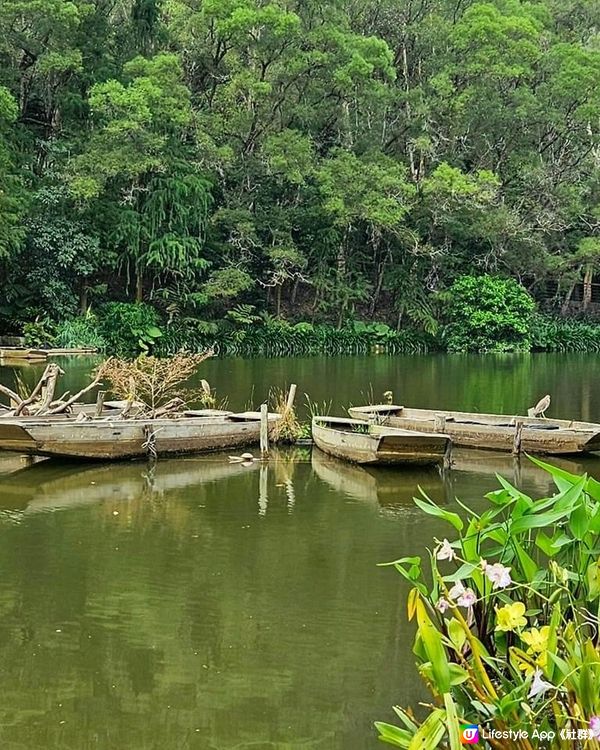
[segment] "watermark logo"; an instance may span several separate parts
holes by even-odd
[[[468,744],[477,744],[479,741],[479,729],[478,725],[474,725],[462,724],[460,728],[460,736],[461,744],[465,745]]]

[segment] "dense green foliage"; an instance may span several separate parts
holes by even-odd
[[[284,321],[352,328],[350,320],[381,320],[395,329],[415,328],[433,334],[446,317],[436,298],[466,274],[516,278],[543,307],[565,312],[575,298],[588,313],[594,305],[591,285],[600,261],[600,5],[576,0],[5,0],[0,6],[0,332],[22,333],[23,324],[47,316],[59,324],[109,302],[149,303],[164,333],[175,323],[198,337],[236,326],[226,313],[237,304]],[[504,349],[528,348],[524,299],[516,290],[509,295],[516,305],[499,324]],[[474,316],[447,332],[450,349],[464,349],[472,337]],[[489,349],[496,330],[479,333],[476,348]]]
[[[553,497],[534,500],[500,477],[501,488],[486,495],[491,505],[479,514],[463,505],[468,514],[467,521],[425,497],[414,500],[421,510],[449,524],[451,540],[437,541],[425,565],[420,557],[402,558],[391,563],[413,586],[408,598],[408,618],[416,620],[415,654],[419,670],[434,698],[424,714],[395,707],[402,726],[377,722],[380,738],[396,748],[460,749],[460,725],[477,725],[489,734],[480,736],[480,747],[513,750],[567,750],[575,745],[595,750],[600,747],[600,648],[598,636],[600,589],[600,566],[597,559],[597,542],[600,529],[600,483],[591,477],[574,475],[559,468],[534,461],[551,474],[558,489]],[[490,735],[493,730],[501,732],[509,727],[514,735]]]
[[[448,322],[443,333],[449,352],[477,351],[482,352],[529,351],[531,346],[530,333],[532,315],[536,305],[531,297],[516,281],[484,275],[480,277],[468,276],[459,277],[446,292],[440,295],[443,302],[444,314]]]

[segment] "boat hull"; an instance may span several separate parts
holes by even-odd
[[[348,409],[352,418],[367,421],[374,420],[381,425],[435,434],[438,425],[442,424],[444,433],[450,436],[454,446],[508,452],[515,450],[515,435],[518,421],[523,423],[519,450],[528,453],[546,455],[569,455],[581,453],[600,451],[600,425],[564,420],[547,420],[527,417],[470,413],[438,410],[412,409],[396,406],[377,405],[369,407],[356,407]]]
[[[385,428],[375,425],[369,426],[365,432],[354,432],[351,427],[360,427],[361,423],[354,420],[314,417],[312,425],[312,435],[315,445],[324,452],[344,460],[363,465],[405,465],[409,466],[438,464],[443,462],[449,447],[449,440],[447,436],[438,434],[425,434],[409,431]]]
[[[93,460],[112,460],[171,455],[197,454],[253,444],[260,440],[260,419],[237,419],[233,417],[140,420],[110,420],[79,422],[67,419],[61,420],[13,420],[5,419],[0,422],[0,449],[31,455]]]

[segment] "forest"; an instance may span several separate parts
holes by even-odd
[[[374,341],[397,348],[428,348],[441,339],[449,350],[510,349],[600,347],[594,279],[600,264],[600,4],[592,0],[326,0],[2,0],[0,14],[0,334],[25,335],[30,343],[95,344],[116,348],[172,350],[216,340],[233,347],[263,340],[311,350],[319,343],[344,349]]]

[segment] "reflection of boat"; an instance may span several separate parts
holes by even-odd
[[[0,420],[0,449],[8,450],[34,455],[92,459],[108,459],[141,458],[151,455],[163,456],[173,454],[200,453],[251,444],[259,441],[261,421],[259,412],[245,412],[234,414],[222,414],[215,416],[185,416],[177,418],[127,419],[110,418],[90,421],[79,421],[67,418],[63,419],[26,418]],[[274,422],[280,415],[270,414],[269,421]]]
[[[451,437],[454,446],[507,451],[513,451],[518,426],[521,422],[520,449],[525,452],[544,454],[572,454],[584,452],[600,451],[600,424],[563,420],[554,420],[525,417],[425,409],[415,409],[392,405],[375,405],[349,408],[351,417],[369,422],[374,419],[381,425],[430,433],[436,432],[438,428]]]
[[[360,464],[403,465],[423,465],[440,463],[444,460],[449,444],[449,439],[446,435],[421,433],[414,431],[398,429],[372,424],[368,424],[361,420],[333,417],[314,416],[312,422],[312,434],[315,444],[322,450],[338,458]]]
[[[244,465],[229,463],[226,456],[169,459],[156,463],[150,470],[146,465],[123,463],[107,465],[97,464],[67,464],[45,461],[0,478],[0,509],[21,509],[26,508],[26,512],[55,510],[96,503],[116,498],[120,501],[139,498],[144,489],[158,494],[195,485],[204,485],[255,470],[260,464],[256,462]]]
[[[488,474],[499,474],[509,479],[516,477],[533,481],[541,475],[545,475],[543,471],[525,456],[521,457],[513,456],[506,453],[483,450],[469,450],[459,449],[452,452],[452,469],[465,472]],[[581,475],[587,471],[585,456],[581,456],[578,460],[552,457],[551,461],[552,465],[571,473]],[[598,461],[597,457],[588,457],[587,462],[592,464]]]
[[[34,462],[42,460],[35,457],[21,455],[17,453],[8,453],[0,454],[0,477],[23,469],[32,465]]]
[[[401,505],[412,508],[412,499],[420,486],[426,492],[435,492],[443,485],[439,471],[433,467],[396,472],[383,468],[364,468],[327,455],[320,451],[313,450],[311,458],[312,469],[318,477],[336,491],[355,499],[381,505]]]
[[[451,502],[457,496],[469,501],[475,498],[477,502],[490,490],[499,487],[495,475],[499,474],[512,483],[528,492],[543,495],[551,490],[552,482],[551,476],[524,456],[520,459],[506,454],[489,451],[463,450],[454,451],[452,457],[453,471],[441,471],[435,467],[408,469],[402,473],[384,468],[355,466],[313,449],[311,461],[315,474],[335,490],[353,498],[378,504],[389,511],[412,508],[412,500],[421,490],[438,502]],[[593,473],[600,476],[600,460],[596,457],[583,457],[577,461],[552,458],[551,464],[574,474]]]

